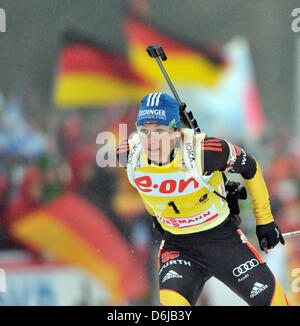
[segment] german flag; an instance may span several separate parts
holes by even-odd
[[[53,100],[55,108],[97,108],[112,104],[137,102],[147,93],[153,89],[147,81],[133,71],[125,55],[118,54],[84,37],[77,33],[71,32],[64,33],[63,44],[58,54],[57,71],[54,85],[53,96]]]
[[[88,201],[79,195],[68,192],[43,206],[39,209],[19,219],[13,223],[10,230],[13,237],[19,240],[28,247],[40,252],[47,252],[60,261],[81,267],[91,274],[103,285],[107,288],[111,296],[108,304],[117,305],[123,304],[129,300],[136,300],[147,293],[149,286],[145,267],[138,264],[131,253],[129,244],[105,215],[97,208]]]
[[[178,84],[195,84],[207,86],[213,86],[217,84],[226,67],[226,63],[219,51],[212,48],[204,47],[197,48],[178,40],[163,33],[146,23],[131,16],[124,21],[124,30],[127,41],[128,56],[133,68],[136,69],[136,72],[145,76],[151,81],[155,83],[161,83],[162,77],[160,70],[154,65],[152,60],[145,51],[148,45],[161,44],[167,55],[170,59],[164,62],[165,67],[172,80]]]

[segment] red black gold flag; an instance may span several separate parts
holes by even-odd
[[[106,287],[111,295],[109,304],[118,305],[123,304],[128,300],[135,300],[146,294],[149,288],[145,267],[135,261],[129,244],[112,223],[101,211],[84,198],[74,193],[66,193],[44,205],[39,209],[15,221],[11,227],[11,234],[28,247],[33,248],[37,251],[50,253],[57,260],[81,267],[90,273]]]
[[[53,93],[53,100],[55,108],[84,108],[99,107],[112,104],[116,104],[121,102],[130,103],[139,101],[144,95],[152,89],[148,82],[133,71],[125,55],[119,54],[108,50],[91,41],[76,34],[68,32],[65,36],[63,44],[58,55],[57,69]]]
[[[144,76],[154,83],[160,83],[163,79],[159,68],[154,65],[152,60],[145,51],[148,45],[158,44],[162,45],[167,55],[170,59],[164,62],[165,67],[172,80],[177,84],[195,84],[207,86],[214,86],[219,80],[226,67],[226,63],[221,54],[213,48],[203,47],[198,48],[187,44],[183,41],[179,41],[142,21],[130,16],[124,21],[124,30],[127,41],[128,56],[133,68],[136,69],[136,72]]]

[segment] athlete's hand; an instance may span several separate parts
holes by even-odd
[[[256,233],[259,241],[260,249],[266,252],[267,254],[267,249],[271,249],[275,247],[280,241],[284,246],[285,242],[284,239],[280,230],[275,222],[273,222],[263,225],[257,225],[256,228]]]

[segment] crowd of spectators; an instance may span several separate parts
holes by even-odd
[[[112,132],[116,137],[116,147],[118,140],[117,127],[119,123],[127,122],[135,108],[108,108],[96,110],[72,110],[66,113],[62,113],[53,109],[47,116],[48,122],[44,131],[36,126],[36,122],[27,118],[27,123],[38,132],[42,133],[46,140],[46,146],[42,153],[35,158],[12,157],[1,155],[0,186],[0,210],[1,214],[0,225],[0,250],[23,250],[30,251],[34,259],[42,259],[43,252],[34,252],[12,236],[10,228],[15,221],[23,217],[66,192],[75,192],[86,199],[107,216],[128,242],[137,261],[141,264],[149,265],[149,279],[153,278],[151,266],[154,266],[152,259],[153,249],[151,245],[153,240],[152,223],[139,197],[127,180],[126,172],[118,164],[114,167],[109,166],[102,168],[97,165],[96,155],[100,145],[95,144],[97,136],[101,131]],[[152,300],[150,292],[146,300]]]

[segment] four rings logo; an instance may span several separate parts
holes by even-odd
[[[250,270],[259,265],[259,263],[257,259],[253,259],[251,260],[246,262],[233,269],[233,275],[236,277],[238,277],[243,274]]]

